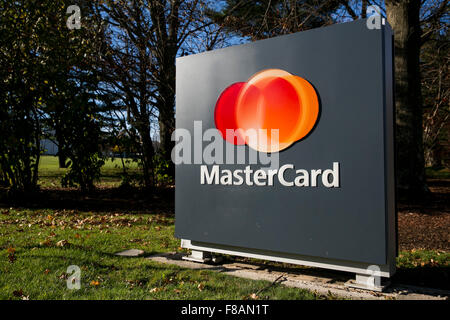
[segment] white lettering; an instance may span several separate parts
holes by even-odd
[[[317,185],[317,178],[322,172],[322,170],[311,170],[311,185],[312,187],[316,187]]]
[[[263,186],[266,185],[266,181],[265,180],[267,177],[267,173],[263,170],[260,169],[260,170],[255,171],[254,177],[254,181],[255,185],[259,186]]]
[[[292,182],[287,182],[284,178],[284,174],[285,170],[289,169],[293,169],[295,167],[291,164],[285,164],[287,165],[283,165],[279,170],[278,177],[279,182],[284,186],[292,186],[295,184]]]
[[[245,169],[237,169],[233,170],[227,169],[220,169],[220,165],[214,165],[210,166],[204,165],[200,165],[200,184],[209,184],[224,185],[228,186],[233,185],[237,186],[245,184],[249,186],[274,186],[275,175],[277,176],[279,184],[283,186],[290,187],[294,186],[299,187],[318,187],[318,181],[321,181],[321,185],[327,188],[336,188],[340,187],[340,164],[337,162],[333,162],[333,168],[324,170],[320,169],[313,169],[309,171],[304,169],[295,170],[294,164],[284,164],[279,170],[275,169],[270,170],[264,169],[253,170],[249,164]],[[285,174],[287,170],[293,170],[295,175],[294,181],[288,181]]]
[[[206,165],[202,165],[201,168],[201,184],[205,184],[205,178],[206,180],[206,184],[212,184],[214,179],[214,183],[217,184],[219,183],[219,165],[216,165],[212,166],[211,175],[208,174],[208,169]]]
[[[308,171],[304,170],[305,169],[296,170],[297,176],[294,181],[295,185],[299,187],[304,187],[309,186],[309,175]]]
[[[323,172],[322,179],[322,183],[325,187],[329,188],[334,187],[339,187],[339,163],[335,162],[333,164],[333,169],[328,169]],[[329,176],[331,175],[332,177],[332,181],[330,182]]]

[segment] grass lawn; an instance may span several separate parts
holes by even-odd
[[[440,169],[426,168],[426,174],[428,178],[437,179],[450,179],[450,169],[446,168]]]
[[[257,292],[260,298],[269,299],[315,299],[320,298],[305,290],[284,287],[280,285],[270,286],[269,282],[242,279],[210,271],[200,270],[188,270],[153,262],[143,258],[116,257],[114,253],[130,248],[142,249],[148,254],[180,250],[179,241],[173,237],[174,229],[174,218],[162,215],[131,213],[100,213],[69,211],[14,209],[0,209],[0,299],[204,299],[245,299]],[[68,290],[66,284],[67,275],[66,270],[69,265],[78,265],[81,270],[81,290]]]
[[[28,206],[0,207],[0,299],[242,299],[255,298],[255,292],[259,299],[330,299],[334,296],[318,296],[306,290],[285,287],[278,284],[271,286],[269,282],[247,280],[205,270],[189,270],[150,261],[144,257],[134,258],[117,257],[114,253],[130,248],[143,249],[146,255],[155,253],[181,251],[179,239],[174,238],[174,222],[173,209],[137,207],[141,200],[118,193],[123,197],[111,205],[111,199],[104,195],[106,190],[121,184],[121,162],[108,160],[102,170],[102,180],[96,185],[104,189],[94,201],[105,201],[111,207],[87,208],[81,206],[84,196],[78,196],[71,199],[79,210],[71,210],[64,200],[57,202],[64,207]],[[400,252],[397,264],[401,281],[411,281],[419,286],[424,274],[428,276],[438,274],[437,282],[445,282],[449,265],[450,253],[440,250],[410,250]],[[61,188],[59,181],[66,169],[59,169],[56,157],[43,156],[40,166],[40,185],[44,190]],[[81,290],[67,290],[67,269],[72,264],[81,268]],[[136,175],[139,169],[135,163],[129,163],[129,171]],[[73,191],[59,190],[65,197]],[[162,201],[150,200],[151,206]],[[56,193],[52,196],[59,198],[60,194]],[[93,201],[90,195],[86,201]],[[126,204],[119,208],[116,204]]]
[[[61,179],[68,169],[63,168],[59,168],[58,158],[55,156],[42,155],[40,160],[39,167],[39,183],[41,187],[50,188],[61,187]],[[123,173],[123,167],[121,159],[117,158],[111,159],[112,158],[107,158],[101,170],[101,180],[95,184],[98,186],[105,187],[116,187],[120,185]],[[124,159],[124,162],[127,169],[127,173],[132,177],[136,176],[139,172],[138,163],[130,159]]]
[[[118,257],[113,254],[129,248],[143,249],[146,256],[155,253],[181,251],[179,239],[174,238],[174,220],[173,213],[155,212],[148,210],[117,210],[89,211],[45,209],[0,208],[0,299],[202,299],[246,299],[258,291],[258,299],[316,299],[323,298],[305,290],[285,287],[281,285],[271,286],[269,282],[242,279],[206,270],[188,270],[173,266],[160,264],[141,257],[135,258]],[[68,169],[59,169],[57,157],[43,156],[40,163],[40,176],[39,183],[42,188],[60,188],[60,179]],[[120,159],[108,159],[102,169],[102,178],[96,185],[101,188],[119,187],[121,181],[122,165]],[[67,290],[67,268],[71,265],[78,265],[81,270],[81,290]],[[139,170],[136,162],[127,161],[129,175],[138,174]]]

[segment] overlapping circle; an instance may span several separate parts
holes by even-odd
[[[260,152],[277,152],[287,148],[295,142],[305,137],[313,128],[317,120],[319,112],[319,104],[317,95],[312,85],[304,79],[279,69],[267,69],[255,74],[246,82],[235,83],[226,88],[220,95],[215,107],[215,126],[221,133],[224,139],[233,144],[238,145],[246,144],[250,147]],[[250,138],[248,134],[249,130],[258,132],[257,139]],[[232,129],[236,134],[227,136],[227,129]],[[278,130],[278,139],[271,133],[277,134],[274,130]]]

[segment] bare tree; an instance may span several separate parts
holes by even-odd
[[[420,15],[420,1],[400,0],[386,0],[387,19],[394,31],[395,61],[395,99],[397,134],[397,177],[398,187],[413,193],[422,193],[425,189],[425,178],[423,144],[422,117],[422,99],[419,61],[421,40]]]
[[[450,95],[450,81],[449,64],[450,56],[449,52],[450,42],[448,37],[449,1],[424,1],[421,10],[422,41],[421,56],[421,70],[424,116],[423,130],[425,165],[440,168],[443,165],[447,165],[445,155],[448,151],[448,137],[450,109],[449,101]]]
[[[155,152],[151,135],[159,130],[161,155],[170,163],[173,172],[173,168],[170,158],[172,146],[171,135],[175,126],[175,60],[177,56],[194,50],[193,43],[200,49],[204,45],[204,50],[211,49],[221,41],[220,29],[211,29],[213,24],[204,14],[210,3],[204,0],[152,0],[120,1],[106,0],[97,4],[98,14],[107,21],[106,35],[108,40],[108,52],[104,58],[104,68],[105,90],[111,94],[113,104],[126,107],[126,124],[136,129],[141,141],[142,150],[141,159],[144,171],[144,182],[147,187],[154,186],[153,163]],[[203,44],[199,44],[200,34],[210,36]]]
[[[436,29],[441,27],[440,19],[448,7],[448,1],[391,0],[381,1],[354,1],[339,1],[352,19],[364,18],[368,5],[377,5],[380,9],[380,13],[386,17],[394,31],[395,61],[395,93],[397,153],[397,177],[398,187],[412,194],[421,193],[426,190],[425,175],[424,145],[432,145],[441,127],[433,119],[442,112],[431,111],[426,118],[425,134],[423,128],[423,106],[421,68],[426,67],[420,65],[421,49],[425,42],[434,34]],[[433,78],[432,82],[436,85],[438,80],[438,73],[434,72],[432,76],[428,71],[428,75]],[[443,92],[438,90],[437,96]]]
[[[223,8],[210,13],[214,20],[221,25],[227,30],[245,37],[255,40],[296,32],[322,26],[332,24],[334,21],[333,15],[340,4],[337,0],[305,0],[301,1],[293,0],[266,0],[260,1],[226,0]]]

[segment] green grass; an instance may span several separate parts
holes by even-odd
[[[439,179],[450,179],[450,170],[449,168],[437,169],[430,168],[426,168],[426,175],[428,178]]]
[[[59,168],[58,158],[54,156],[41,156],[39,164],[39,184],[43,187],[60,187],[61,185],[60,181],[63,175],[66,173],[67,169]]]
[[[246,299],[256,292],[259,299],[311,299],[324,298],[305,290],[284,287],[278,284],[273,286],[268,282],[242,279],[206,270],[190,270],[154,262],[143,257],[133,258],[120,257],[113,254],[126,249],[134,248],[145,250],[145,256],[157,253],[182,251],[179,240],[174,237],[174,217],[169,215],[154,214],[147,212],[91,212],[67,210],[0,208],[0,299],[201,299]],[[61,178],[67,169],[59,169],[57,156],[43,156],[40,162],[39,175],[39,184],[44,188],[59,188]],[[121,159],[108,159],[102,169],[102,177],[96,186],[105,187],[117,187],[121,184],[122,164]],[[79,266],[81,270],[81,290],[67,290],[67,268],[71,265]],[[126,163],[130,176],[139,174],[138,164],[129,160]]]
[[[207,270],[190,270],[154,262],[142,257],[135,258],[117,257],[114,253],[131,248],[143,249],[148,256],[157,253],[183,251],[179,246],[179,240],[174,237],[174,219],[170,216],[136,212],[126,213],[119,212],[101,213],[43,209],[11,209],[0,209],[0,299],[197,299],[246,299],[256,292],[260,299],[321,299],[334,297],[321,297],[305,290],[285,287],[278,284],[271,287],[269,282],[242,279]],[[422,269],[429,270],[449,267],[450,254],[442,251],[413,250],[401,252],[397,260],[399,271]],[[68,290],[66,268],[71,265],[78,265],[81,270],[81,290]],[[401,278],[409,280],[407,275]]]
[[[438,250],[411,250],[409,251],[401,251],[397,259],[397,272],[394,277],[395,281],[401,284],[407,284],[415,286],[421,286],[447,290],[450,290],[448,279],[448,276],[450,268],[450,253]]]
[[[67,171],[69,169],[59,168],[58,157],[45,155],[41,157],[39,165],[39,186],[46,188],[50,188],[61,187],[61,179]],[[123,169],[121,159],[117,158],[114,159],[108,158],[101,169],[101,176],[100,181],[96,182],[96,186],[109,187],[118,187],[122,181]],[[132,177],[134,177],[140,173],[140,170],[137,162],[130,159],[124,159],[125,165],[127,169],[127,173]]]
[[[397,259],[397,267],[403,269],[410,269],[420,267],[433,267],[450,268],[450,253],[444,251],[436,250],[411,250],[409,251],[401,251]]]
[[[180,251],[179,240],[174,238],[174,219],[168,216],[133,213],[99,213],[66,211],[15,209],[0,209],[0,299],[200,299],[245,299],[257,292],[260,299],[314,299],[321,298],[305,290],[290,288],[279,285],[270,286],[269,282],[242,279],[206,270],[187,270],[173,266],[156,263],[142,257],[136,258],[117,257],[114,253],[131,248],[143,249],[147,255],[154,253]],[[66,283],[66,270],[69,265],[78,265],[81,269],[81,290],[68,290]],[[68,241],[62,247],[62,240]]]

